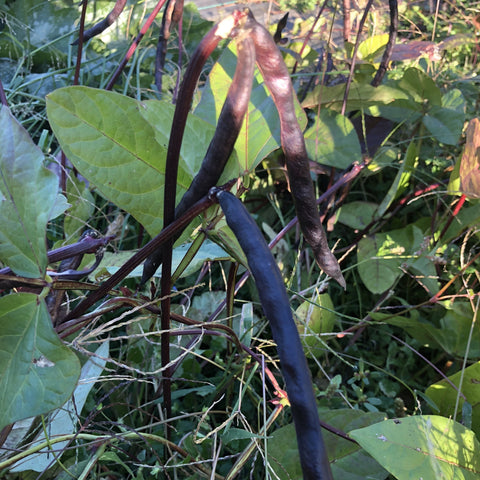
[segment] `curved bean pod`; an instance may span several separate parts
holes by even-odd
[[[177,219],[187,211],[200,199],[208,193],[211,187],[216,185],[232,152],[243,122],[247,110],[251,92],[255,62],[255,52],[253,42],[248,36],[240,36],[237,41],[237,64],[234,76],[220,114],[215,132],[199,170],[188,189],[183,196],[175,210],[175,218]],[[155,272],[162,262],[162,250],[158,250],[151,255],[145,263],[141,283],[144,284]]]
[[[296,326],[293,319],[288,297],[281,274],[262,234],[257,225],[240,200],[230,193],[222,190],[214,193],[225,215],[227,223],[237,238],[247,258],[250,270],[255,280],[263,310],[269,322],[277,348],[295,425],[302,469],[305,480],[329,480],[333,479],[322,437],[316,402],[312,386],[310,374]]]
[[[179,217],[197,201],[209,192],[210,188],[216,185],[232,152],[243,122],[248,106],[251,93],[255,63],[255,50],[252,38],[245,36],[237,40],[237,65],[233,79],[219,117],[217,127],[199,171],[194,178],[191,184],[176,208],[175,217]]]
[[[281,143],[285,156],[291,192],[293,197],[297,215],[304,237],[311,247],[318,265],[330,276],[345,288],[346,285],[337,260],[329,248],[325,233],[321,223],[316,201],[312,180],[310,175],[309,162],[302,130],[298,123],[295,111],[294,92],[289,73],[282,56],[269,32],[255,20],[251,12],[248,13],[247,19],[243,28],[250,33],[255,44],[256,58],[257,64],[279,113],[281,129]]]

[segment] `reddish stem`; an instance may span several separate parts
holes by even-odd
[[[454,208],[447,222],[441,232],[439,238],[439,240],[443,238],[454,219],[458,214],[460,211],[466,200],[466,195],[462,194]]]

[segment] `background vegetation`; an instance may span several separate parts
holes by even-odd
[[[0,232],[0,377],[1,474],[5,478],[234,478],[302,478],[295,437],[275,348],[252,281],[246,278],[245,258],[216,206],[200,216],[174,249],[175,293],[171,299],[174,320],[171,327],[172,411],[169,419],[163,410],[159,275],[140,288],[141,266],[81,316],[65,316],[161,230],[165,157],[179,79],[199,42],[211,27],[193,4],[185,5],[181,24],[171,28],[161,85],[155,75],[161,15],[153,23],[108,93],[105,89],[156,2],[130,1],[112,27],[83,44],[80,58],[75,44],[82,14],[77,3],[66,0],[0,2],[0,78],[5,93],[0,124],[1,175]],[[283,9],[292,11],[279,43],[299,98],[298,116],[304,129],[323,222],[347,284],[346,291],[320,271],[296,227],[289,224],[295,215],[280,151],[278,119],[260,74],[256,73],[248,116],[222,180],[239,177],[236,189],[270,242],[287,287],[314,383],[321,419],[330,430],[325,437],[335,479],[409,478],[413,468],[423,478],[477,478],[480,473],[480,328],[477,319],[479,302],[480,142],[478,71],[480,4],[462,0],[454,2],[400,2],[398,36],[389,67],[380,87],[371,84],[388,40],[389,12],[383,1],[351,9],[351,31],[343,31],[345,15],[339,2],[271,5],[277,15],[268,18],[273,34]],[[179,199],[195,174],[207,148],[236,65],[235,47],[226,40],[210,57],[197,90],[182,150],[177,186]],[[105,251],[94,248],[72,269],[87,272],[81,277],[55,277],[66,269],[53,261],[47,269],[46,236],[49,251],[78,242],[86,229],[108,240]],[[95,0],[86,7],[87,28],[107,15],[114,3]],[[12,286],[9,266],[22,281]],[[357,38],[358,26],[366,10],[366,23]]]

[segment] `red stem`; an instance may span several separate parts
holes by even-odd
[[[466,195],[462,194],[454,208],[447,222],[441,232],[438,240],[442,239],[445,234],[456,216],[457,216],[460,211],[466,200]]]

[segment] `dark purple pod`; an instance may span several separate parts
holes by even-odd
[[[301,464],[305,480],[328,480],[333,479],[321,432],[320,423],[310,373],[296,326],[291,311],[289,300],[280,271],[259,228],[240,200],[227,191],[219,191],[215,194],[225,215],[227,223],[234,233],[247,257],[249,268],[255,280],[263,310],[269,322],[277,349],[289,399],[296,431]]]

